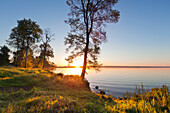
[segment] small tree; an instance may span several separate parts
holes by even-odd
[[[28,53],[29,49],[34,46],[36,42],[39,42],[40,37],[42,33],[42,31],[38,24],[30,19],[25,19],[25,18],[22,20],[17,21],[18,24],[17,27],[13,28],[11,33],[10,36],[10,37],[7,41],[9,45],[17,49],[16,53],[15,51],[17,62],[18,62],[18,57],[22,55],[20,54],[24,52],[23,56],[22,57],[26,58],[25,59],[25,64],[24,66],[26,69],[27,65],[27,61]],[[33,50],[30,50],[30,54],[31,52]]]
[[[71,64],[76,57],[84,55],[84,59],[82,71],[81,76],[83,78],[85,77],[86,69],[87,64],[91,66],[96,67],[100,65],[98,62],[98,56],[100,52],[100,47],[101,43],[106,41],[106,33],[105,29],[106,23],[114,23],[118,22],[120,16],[119,11],[118,11],[114,9],[114,5],[119,1],[117,0],[67,0],[67,3],[70,8],[70,12],[68,15],[71,17],[65,22],[70,25],[71,29],[70,33],[68,33],[68,37],[65,38],[65,45],[69,45],[66,51],[71,51],[71,55],[66,59]]]
[[[4,65],[8,65],[10,62],[9,57],[10,55],[9,54],[10,50],[7,46],[3,45],[5,46],[1,47],[0,52],[0,66]]]
[[[45,66],[45,62],[48,62],[49,58],[52,57],[50,58],[54,57],[53,50],[50,45],[49,42],[51,42],[52,38],[54,35],[55,34],[50,34],[52,33],[48,30],[50,29],[46,29],[44,35],[45,35],[44,39],[42,36],[42,39],[41,39],[43,43],[43,44],[40,45],[41,51],[39,59],[40,61],[42,58],[43,61],[42,68],[46,67]]]

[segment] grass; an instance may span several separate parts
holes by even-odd
[[[106,102],[105,106],[107,110],[108,109],[111,112],[119,112],[136,113],[140,113],[138,112],[145,113],[169,113],[170,111],[170,95],[168,93],[168,87],[163,85],[162,88],[154,88],[150,90],[152,91],[145,92],[141,94],[139,92],[137,95],[135,91],[134,94],[132,97],[126,99],[120,100],[115,100],[117,104],[113,106],[114,105],[108,105]]]
[[[129,98],[123,98],[123,100],[115,99],[110,96],[106,96],[97,94],[91,92],[89,88],[89,84],[87,81],[83,81],[79,76],[65,76],[61,74],[55,74],[47,70],[37,69],[29,69],[9,67],[0,67],[0,112],[5,113],[9,113],[13,112],[22,113],[26,112],[33,113],[37,112],[40,113],[52,112],[71,113],[106,113],[111,112],[115,113],[120,112],[130,112],[128,113],[135,112],[133,113],[144,112],[152,113],[155,112],[170,112],[170,97],[168,93],[168,89],[165,85],[161,88],[155,88],[148,92],[139,93],[135,92],[133,96],[126,96]]]
[[[104,105],[105,101],[98,96],[92,93],[91,92],[88,86],[88,82],[84,82],[79,76],[61,76],[61,74],[58,75],[48,71],[49,70],[33,69],[14,68],[12,67],[1,67],[0,72],[12,74],[12,76],[9,76],[5,74],[3,74],[3,78],[7,77],[5,78],[7,79],[0,79],[0,112],[4,113],[13,112],[107,112]]]

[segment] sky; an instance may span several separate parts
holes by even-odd
[[[163,65],[170,65],[170,4],[170,0],[121,0],[116,4],[115,9],[120,10],[120,19],[118,23],[114,24],[107,24],[106,30],[107,32],[107,42],[101,45],[101,52],[99,60],[103,65],[114,66],[133,66],[131,65],[139,66],[156,65],[154,66]],[[55,58],[50,59],[58,65],[67,65],[65,59],[68,55],[65,51],[66,47],[64,44],[64,39],[69,31],[69,25],[63,22],[68,19],[69,8],[66,4],[66,0],[0,0],[0,47],[7,43],[4,40],[8,39],[11,32],[11,29],[17,26],[17,20],[20,20],[24,18],[29,18],[35,21],[39,24],[42,29],[50,28],[51,32],[55,34],[55,39],[51,43],[52,48],[53,46]]]

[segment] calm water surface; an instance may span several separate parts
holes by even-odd
[[[99,89],[105,90],[107,94],[115,95],[118,96],[122,96],[126,91],[131,92],[133,93],[136,87],[136,86],[140,86],[142,82],[143,84],[145,89],[150,89],[156,87],[160,87],[165,84],[170,88],[170,69],[166,68],[101,68],[101,71],[97,73],[96,74],[95,70],[88,70],[88,75],[86,75],[87,80],[91,83],[90,84],[91,89],[95,91],[95,86],[99,86]],[[79,75],[81,74],[81,68],[58,68],[54,71],[57,72],[61,72],[67,75],[68,73],[68,75],[72,74]]]

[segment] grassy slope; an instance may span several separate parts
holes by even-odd
[[[104,106],[105,106],[104,100],[100,99],[100,97],[90,92],[88,86],[87,88],[87,83],[82,81],[79,76],[64,76],[62,79],[61,77],[46,70],[36,69],[13,68],[11,67],[2,67],[4,68],[0,68],[0,102],[1,112],[13,112],[11,111],[20,112],[74,112],[99,112],[97,111],[103,112],[107,111]]]
[[[79,76],[63,76],[62,78],[56,74],[49,72],[48,70],[34,69],[15,68],[9,67],[1,67],[0,70],[0,112],[47,112],[88,112],[95,113],[102,112],[100,113],[109,112],[165,112],[169,112],[170,108],[170,97],[168,94],[168,90],[166,86],[161,89],[154,89],[150,92],[143,94],[135,94],[132,98],[124,100],[113,100],[110,96],[106,97],[99,95],[99,96],[95,94],[90,92],[87,82],[82,81]]]

